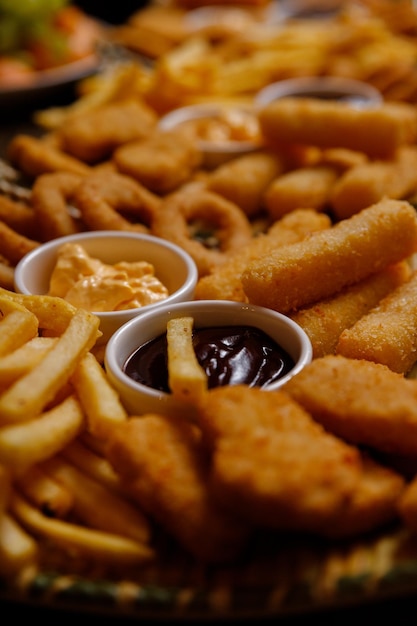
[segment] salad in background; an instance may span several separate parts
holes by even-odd
[[[28,84],[37,78],[40,72],[61,67],[88,57],[94,53],[102,28],[98,21],[67,0],[0,0],[0,87],[15,87]]]

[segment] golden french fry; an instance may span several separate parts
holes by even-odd
[[[53,346],[57,339],[45,337],[35,337],[23,345],[7,355],[0,358],[0,388],[6,387],[37,365],[49,349]]]
[[[13,302],[8,299],[0,296],[0,356],[7,354],[34,337],[38,335],[38,321],[35,315],[17,302]]]
[[[97,452],[92,450],[85,445],[77,438],[62,450],[62,456],[69,461],[80,470],[89,476],[113,491],[118,492],[122,491],[121,482],[119,477],[108,460]]]
[[[87,429],[94,435],[98,437],[104,437],[109,429],[115,425],[126,420],[128,416],[126,411],[122,404],[116,391],[109,382],[105,371],[91,352],[88,352],[79,362],[71,379],[71,381],[76,391],[87,417]]]
[[[48,518],[17,494],[13,493],[11,500],[11,509],[13,514],[27,528],[36,533],[53,540],[55,544],[78,551],[83,555],[88,555],[99,561],[113,562],[119,564],[142,564],[154,559],[154,552],[148,545],[117,535],[84,527],[65,521]]]
[[[47,475],[39,466],[35,465],[22,475],[15,478],[15,484],[21,493],[31,502],[46,514],[52,517],[57,517],[61,518],[68,514],[72,509],[74,500],[72,492],[64,486]]]
[[[43,410],[73,373],[79,361],[94,344],[96,340],[99,326],[99,319],[94,315],[82,309],[77,309],[66,329],[55,344],[44,357],[39,364],[14,383],[0,398],[0,423],[6,424],[22,420],[29,420],[39,414]]]
[[[84,415],[80,404],[75,396],[69,396],[60,404],[32,420],[6,426],[0,428],[0,462],[16,471],[23,471],[27,468],[54,455],[77,436],[84,424]]]
[[[38,552],[38,544],[15,520],[11,515],[7,514],[0,516],[0,574],[9,576],[21,572],[24,567],[36,563]]]
[[[51,477],[65,486],[74,494],[74,511],[78,518],[89,527],[125,537],[135,541],[148,543],[150,538],[150,524],[139,508],[134,506],[126,499],[116,494],[78,469],[59,455],[46,461],[42,467]]]
[[[207,377],[204,371],[198,362],[193,346],[192,341],[193,318],[188,317],[170,319],[167,324],[168,373],[168,381],[171,392],[179,398],[186,401],[192,401],[199,398],[207,389]]]

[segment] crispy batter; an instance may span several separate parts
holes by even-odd
[[[364,316],[357,320],[353,326],[343,331],[336,347],[336,352],[350,358],[364,359],[384,364],[394,371],[400,373],[408,373],[417,360],[417,271],[414,271],[411,277],[386,296]]]
[[[211,273],[199,279],[194,295],[195,299],[222,299],[243,302],[248,301],[241,282],[241,275],[249,262],[279,247],[302,240],[316,230],[322,230],[331,226],[331,222],[327,215],[318,213],[310,209],[299,209],[285,216],[273,224],[265,234],[260,234],[252,239],[248,244],[235,252],[221,265],[212,269]]]
[[[180,418],[148,414],[142,417],[134,417],[117,427],[108,442],[106,455],[120,476],[130,495],[137,500],[144,510],[183,545],[195,557],[208,562],[228,561],[237,555],[248,535],[247,525],[218,507],[207,488],[207,480],[209,468],[207,455],[204,449],[198,429]]]
[[[278,249],[251,262],[242,275],[242,284],[250,303],[269,307],[284,313],[296,310],[333,295],[345,287],[353,284],[390,265],[406,258],[417,249],[417,218],[414,208],[405,201],[386,199],[337,224],[330,229],[314,233],[306,240]]]
[[[372,465],[365,463],[358,449],[328,433],[299,405],[284,392],[266,392],[259,389],[240,386],[218,388],[210,391],[201,405],[199,421],[205,438],[213,453],[209,484],[221,503],[257,525],[281,529],[301,530],[331,536],[363,532],[395,517],[395,500],[403,485],[402,479],[391,471]]]
[[[341,355],[328,355],[322,358],[315,359],[285,385],[284,389],[330,432],[350,442],[361,445],[365,445],[383,452],[406,455],[415,455],[417,451],[417,381],[406,378],[383,365],[364,360],[350,359]]]
[[[356,323],[361,317],[367,313],[392,291],[410,277],[411,271],[409,264],[404,261],[387,268],[345,289],[333,296],[294,313],[289,316],[302,327],[310,338],[313,349],[313,359],[335,352],[341,334]]]
[[[113,157],[114,162],[121,173],[131,176],[145,186],[152,192],[162,194],[171,192],[187,181],[202,163],[202,154],[195,141],[179,130],[166,132],[155,132],[142,140],[129,142],[115,150]]]

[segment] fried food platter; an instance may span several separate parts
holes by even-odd
[[[415,594],[417,590],[417,536],[415,532],[414,509],[410,512],[413,522],[407,525],[395,515],[353,537],[323,537],[312,532],[300,532],[287,529],[277,531],[261,529],[254,532],[245,547],[232,562],[203,564],[184,549],[157,523],[151,522],[153,536],[151,548],[147,541],[135,543],[135,559],[131,560],[132,545],[121,541],[119,556],[110,558],[111,544],[98,544],[98,533],[87,550],[79,549],[87,543],[82,534],[89,524],[79,523],[80,512],[71,512],[61,520],[55,519],[54,511],[43,511],[28,501],[27,468],[21,477],[18,472],[9,506],[0,500],[0,516],[10,505],[13,519],[19,519],[25,530],[29,529],[29,542],[34,534],[38,558],[33,559],[30,550],[24,558],[24,566],[16,566],[13,555],[0,551],[14,566],[0,577],[0,599],[28,606],[72,610],[121,618],[216,621],[220,619],[233,621],[239,618],[282,618],[299,615],[310,615],[320,610],[343,609]],[[200,76],[194,66],[190,74],[186,73],[189,51],[204,49],[195,41],[183,43],[183,56],[174,48],[151,64],[125,63],[108,73],[96,74],[97,58],[88,59],[87,65],[67,68],[63,74],[48,74],[38,80],[33,93],[60,86],[63,81],[77,81],[91,73],[95,75],[81,82],[80,98],[67,107],[46,109],[35,114],[35,119],[43,134],[38,137],[17,136],[8,143],[6,155],[12,169],[6,173],[1,192],[11,202],[17,202],[22,221],[14,225],[2,218],[8,229],[15,229],[18,237],[14,241],[14,254],[18,255],[38,242],[33,233],[26,203],[38,180],[44,175],[54,175],[64,168],[71,172],[74,184],[91,175],[94,183],[114,180],[118,184],[123,185],[125,172],[115,170],[112,155],[115,163],[122,164],[121,152],[117,155],[114,145],[89,143],[84,134],[84,156],[69,149],[71,130],[65,135],[66,126],[73,128],[78,115],[90,114],[99,121],[101,108],[110,104],[115,110],[119,104],[131,106],[132,100],[143,100],[147,95],[146,106],[142,110],[129,109],[132,115],[138,115],[152,126],[168,110],[198,101],[197,88],[203,84],[201,77],[212,76],[204,63]],[[124,408],[114,398],[103,413],[91,412],[90,405],[83,390],[97,377],[96,364],[102,364],[103,353],[93,351],[94,321],[88,316],[76,315],[72,308],[62,304],[53,322],[41,321],[52,324],[50,330],[60,341],[68,331],[70,317],[75,325],[74,336],[83,337],[90,356],[92,351],[98,362],[81,364],[82,346],[78,348],[75,340],[73,349],[77,354],[77,376],[71,383],[75,390],[76,399],[88,416],[88,432],[78,435],[76,442],[63,439],[56,453],[56,463],[44,458],[35,445],[30,453],[34,460],[32,466],[72,480],[67,464],[70,460],[80,470],[79,446],[87,448],[96,460],[107,461],[106,455],[95,439],[114,420],[125,420]],[[417,190],[414,143],[406,140],[414,113],[407,106],[416,103],[412,68],[410,63],[404,83],[399,80],[395,67],[392,72],[392,80],[385,83],[385,97],[395,106],[401,101],[405,115],[400,123],[396,114],[395,130],[399,128],[400,158],[387,161],[405,184],[388,187],[387,195],[393,198],[376,197],[368,204],[369,195],[357,191],[361,185],[356,182],[357,208],[346,202],[332,205],[332,216],[339,210],[338,221],[349,220],[373,203],[401,216],[392,219],[402,220],[401,213],[408,201],[414,207]],[[352,148],[352,153],[332,151],[333,145],[317,149],[291,153],[291,168],[305,174],[304,168],[319,166],[347,169],[373,165],[382,158],[380,154],[366,154],[366,143],[359,137],[360,149]],[[41,314],[33,302],[13,294],[5,278],[0,290],[0,303],[7,312],[6,318],[13,311],[32,319]],[[374,457],[411,482],[415,473],[415,465],[408,454],[378,450]],[[218,85],[225,85],[223,75],[222,80],[212,82],[219,90],[203,94],[202,99],[218,99],[222,93],[226,100],[248,101],[247,83],[236,82],[236,88],[223,93]],[[177,179],[176,185],[190,184],[189,193],[202,194],[202,187],[207,179],[207,172],[201,173],[196,165],[192,173],[186,172],[184,179]],[[159,179],[146,186],[145,201],[153,201],[170,192]],[[392,285],[403,280],[404,262],[409,263],[410,259],[401,257],[388,261],[402,266],[383,288],[392,290]],[[19,93],[0,92],[0,102],[12,103],[15,97],[27,98],[32,93],[23,88]],[[407,65],[410,61],[415,26],[413,21],[410,27],[410,39],[402,49]],[[355,454],[365,455],[373,445],[368,440],[355,442]],[[258,221],[256,212],[248,216],[252,229],[265,228],[265,214]],[[289,219],[287,214],[279,214],[281,203],[275,201],[270,216],[277,221]],[[374,69],[371,81],[384,91],[383,78],[379,67]],[[17,256],[1,259],[3,269],[13,269]],[[0,397],[0,418],[13,421],[3,405],[3,388]],[[372,175],[384,181],[385,171],[379,162]],[[369,27],[373,45],[375,32],[381,33],[382,26],[373,22]],[[316,207],[314,219],[327,219],[326,214]],[[292,70],[297,74],[301,57],[296,55]],[[0,472],[0,490],[10,480]],[[407,247],[414,227],[412,223],[403,244]],[[66,419],[76,428],[78,417],[71,414]],[[6,425],[2,424],[0,431],[0,454],[5,454],[1,434]],[[82,228],[97,229],[97,222],[90,223],[86,221]],[[74,535],[68,547],[68,528],[64,524],[69,524]],[[354,78],[367,79],[366,72],[365,64],[361,75],[355,74]],[[404,29],[404,23],[397,12],[398,29]],[[209,279],[201,282],[200,289],[209,289]],[[307,227],[325,231],[329,224]],[[324,68],[320,64],[315,68],[307,64],[307,72]],[[373,232],[374,221],[361,231]],[[415,377],[412,369],[405,380],[412,382]],[[283,173],[274,159],[273,171]],[[385,2],[380,4],[381,14],[388,9]],[[269,70],[262,76],[267,82],[271,80]],[[83,187],[83,198],[93,188]],[[203,261],[199,267],[202,274],[207,272]],[[347,273],[352,270],[347,264],[341,273]],[[68,196],[67,200],[77,203],[77,197]],[[67,416],[67,406],[62,404],[62,413]],[[148,549],[152,550],[153,559],[148,560]],[[19,187],[20,176],[27,187]],[[130,227],[128,214],[123,224]],[[322,148],[325,152],[324,161],[320,161]],[[164,4],[157,3],[159,11],[164,9]],[[64,404],[67,393],[62,385]],[[346,58],[341,54],[339,68]],[[245,75],[250,83],[254,74]],[[345,214],[349,207],[355,215]],[[207,540],[202,531],[201,542]],[[153,111],[149,117],[149,102]],[[51,304],[45,301],[46,311]],[[10,458],[10,466],[17,462]],[[378,3],[367,3],[375,8]],[[26,455],[26,444],[21,445]],[[320,293],[318,301],[326,296]],[[363,42],[364,30],[359,38]],[[363,277],[359,273],[356,282]],[[379,222],[375,229],[380,232]],[[323,356],[316,353],[317,360]]]

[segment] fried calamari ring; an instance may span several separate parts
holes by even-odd
[[[208,274],[211,269],[224,263],[228,255],[246,245],[252,239],[252,231],[250,223],[247,217],[239,207],[216,193],[201,189],[190,189],[182,192],[178,192],[167,197],[155,217],[152,232],[156,235],[174,242],[188,252],[197,265],[200,276]]]
[[[32,207],[20,201],[15,200],[3,195],[0,195],[0,220],[6,224],[11,228],[21,234],[31,238],[37,238],[38,228],[36,217],[36,215]]]
[[[79,232],[82,228],[79,221],[75,216],[70,214],[69,208],[74,196],[76,190],[83,178],[81,175],[69,172],[55,172],[41,175],[36,179],[32,188],[32,205],[38,221],[41,239],[45,241]]]
[[[88,228],[96,230],[131,230],[146,233],[150,231],[154,217],[160,206],[161,200],[136,181],[129,177],[115,172],[98,171],[84,178],[75,191],[73,200],[76,207],[80,210],[82,219]]]
[[[31,251],[40,245],[38,241],[33,240],[18,233],[11,228],[5,223],[0,221],[0,245],[1,255],[13,265],[16,265],[24,255]]]
[[[90,171],[90,167],[82,162],[43,140],[29,135],[17,134],[10,142],[7,148],[7,157],[14,166],[23,173],[28,176],[34,178],[44,173],[58,171],[66,171],[85,175]]]

